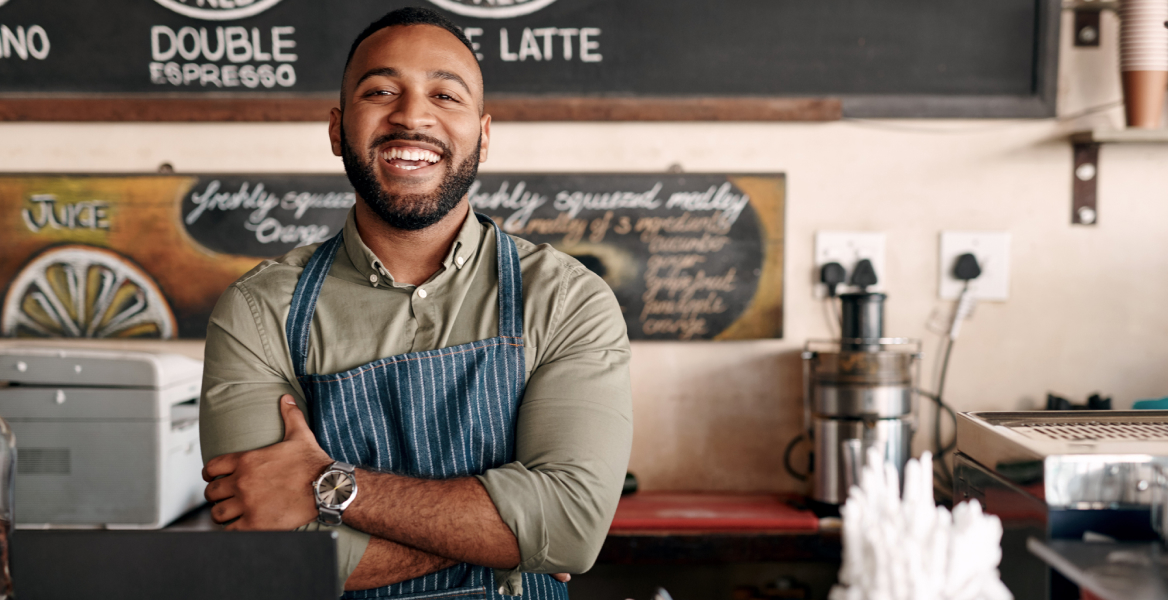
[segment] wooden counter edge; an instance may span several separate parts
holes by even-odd
[[[693,531],[613,531],[609,533],[597,559],[598,564],[656,565],[745,563],[750,562],[824,562],[839,563],[842,555],[842,544],[839,531],[745,531]]]
[[[526,122],[725,121],[772,122],[822,122],[839,120],[842,115],[841,101],[836,98],[738,97],[638,97],[536,97],[499,95],[486,97],[486,111],[497,121]],[[331,97],[289,98],[186,98],[129,96],[125,97],[0,97],[0,121],[7,122],[324,122],[337,102]]]
[[[613,530],[609,532],[597,559],[598,564],[647,565],[718,564],[760,562],[820,562],[837,563],[841,560],[842,550],[840,531],[836,529],[815,531],[801,530],[738,530],[734,531],[676,530]],[[204,505],[189,512],[165,529],[173,531],[218,531],[223,529],[211,521],[209,505]]]

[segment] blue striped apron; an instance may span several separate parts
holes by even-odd
[[[522,284],[518,255],[514,242],[495,225],[498,268],[499,336],[453,347],[387,357],[340,373],[324,375],[306,373],[310,326],[319,294],[342,241],[341,233],[321,245],[310,258],[296,286],[285,327],[295,372],[309,403],[313,430],[321,446],[333,459],[372,469],[418,477],[442,479],[475,475],[514,460],[517,410],[525,387]],[[501,598],[491,568],[462,563],[432,574],[377,589],[344,593],[343,598]],[[545,574],[522,575],[524,598],[567,600],[567,586]],[[485,216],[476,215],[483,222],[495,223]]]

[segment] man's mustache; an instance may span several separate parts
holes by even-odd
[[[434,145],[441,149],[444,156],[450,156],[451,152],[446,144],[436,138],[420,133],[403,132],[399,131],[383,135],[377,138],[371,143],[369,152],[371,157],[375,156],[378,148],[386,143],[394,141],[413,141],[422,142]]]

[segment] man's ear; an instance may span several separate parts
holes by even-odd
[[[342,121],[342,113],[339,108],[335,107],[331,109],[329,119],[329,136],[334,156],[342,156],[342,137],[341,133]]]
[[[479,163],[487,162],[489,148],[491,116],[488,114],[484,114],[481,118],[481,134],[479,154]]]

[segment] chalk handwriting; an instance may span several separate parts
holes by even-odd
[[[211,180],[202,193],[193,192],[189,198],[196,207],[185,216],[186,225],[194,224],[207,210],[216,211],[251,210],[247,220],[253,223],[261,223],[275,207],[294,212],[294,217],[299,220],[309,208],[348,209],[356,203],[354,192],[338,192],[316,193],[290,191],[280,195],[268,192],[262,182],[250,187],[248,182],[243,182],[237,192],[220,191],[221,184],[219,180]]]
[[[716,235],[726,235],[750,202],[749,195],[737,193],[729,182],[703,190],[672,192],[667,200],[658,197],[664,183],[656,182],[650,189],[642,191],[599,191],[560,190],[555,194],[551,207],[575,220],[584,210],[634,209],[641,211],[654,211],[660,209],[672,209],[685,211],[681,215],[663,216],[646,216],[638,219],[635,230],[639,232],[706,232]],[[536,209],[550,201],[547,196],[528,191],[526,181],[519,181],[513,186],[505,180],[496,191],[483,191],[481,182],[476,180],[469,189],[468,196],[473,209],[491,211],[502,209],[512,211],[503,221],[504,229],[513,234],[523,232]],[[627,232],[628,222],[625,217],[623,223],[617,223],[618,234]],[[702,217],[689,214],[709,212],[709,216]],[[651,236],[644,234],[643,239],[647,242]]]
[[[51,47],[48,35],[45,29],[39,25],[32,25],[26,29],[22,26],[11,27],[0,23],[0,58],[11,58],[16,57],[27,61],[30,57],[37,60],[45,60],[49,55]]]
[[[513,233],[524,230],[533,212],[548,201],[547,197],[526,190],[526,182],[521,181],[508,191],[509,182],[504,181],[496,192],[479,192],[482,186],[480,181],[476,180],[472,184],[468,191],[468,197],[472,209],[495,211],[501,208],[514,212],[504,220],[503,226],[506,231]]]
[[[603,55],[599,53],[600,43],[596,38],[603,32],[598,28],[567,28],[543,27],[541,28],[524,28],[518,35],[518,45],[513,44],[511,36],[506,28],[499,28],[499,58],[504,62],[527,61],[549,61],[555,58],[557,45],[560,49],[560,59],[571,62],[575,55],[580,62],[603,62]],[[482,61],[481,44],[475,39],[483,34],[483,28],[468,28],[466,31],[478,56]],[[556,44],[556,37],[560,38],[560,44]],[[574,52],[577,46],[578,41],[578,52]]]
[[[621,209],[623,208],[653,210],[662,204],[656,197],[662,187],[662,182],[657,182],[651,189],[644,192],[628,192],[624,191],[597,193],[574,191],[561,191],[557,193],[553,206],[556,210],[565,211],[574,219],[583,209],[596,210]]]
[[[704,192],[674,192],[665,204],[666,208],[681,208],[687,211],[716,211],[721,212],[728,225],[733,225],[743,210],[749,203],[749,197],[743,194],[736,194],[732,192],[733,187],[729,181],[716,188],[712,186]]]
[[[267,244],[275,242],[288,243],[294,243],[298,246],[308,245],[328,240],[330,229],[327,225],[308,224],[304,225],[284,225],[277,218],[269,217],[258,223],[245,222],[243,227],[256,233],[256,240],[262,244]]]
[[[27,229],[35,233],[45,228],[74,230],[78,229],[103,230],[110,230],[109,211],[109,202],[99,200],[81,201],[68,204],[58,204],[56,196],[49,194],[32,195],[29,201],[38,206],[36,211],[27,207],[20,212]]]
[[[158,85],[188,86],[197,84],[202,87],[230,88],[235,87],[258,88],[291,87],[296,84],[296,71],[292,63],[298,61],[298,54],[291,52],[297,45],[290,37],[296,30],[290,26],[270,27],[270,40],[265,47],[265,35],[258,27],[246,28],[241,26],[215,27],[213,31],[205,27],[196,28],[189,26],[181,27],[177,31],[165,25],[156,25],[151,28],[151,61],[148,65],[151,82]],[[179,63],[177,57],[187,62]]]
[[[184,222],[189,226],[194,224],[208,211],[249,211],[243,225],[246,230],[254,232],[256,240],[261,244],[280,243],[293,243],[299,246],[320,242],[328,238],[331,230],[327,225],[293,223],[289,224],[280,219],[289,217],[299,221],[309,209],[336,209],[347,210],[356,203],[355,192],[305,192],[289,191],[281,194],[268,191],[263,183],[242,182],[236,191],[221,190],[222,185],[219,180],[211,180],[202,191],[191,192],[190,201],[194,206],[184,217]],[[291,214],[278,217],[271,214],[277,209]]]
[[[645,289],[642,295],[643,307],[640,317],[643,332],[648,335],[668,333],[677,335],[682,340],[707,333],[707,325],[703,315],[724,313],[729,307],[720,294],[733,292],[737,287],[736,282],[737,270],[733,267],[721,274],[711,275],[700,269],[693,273],[689,270],[705,263],[706,257],[701,254],[653,254],[649,257],[644,275]]]

